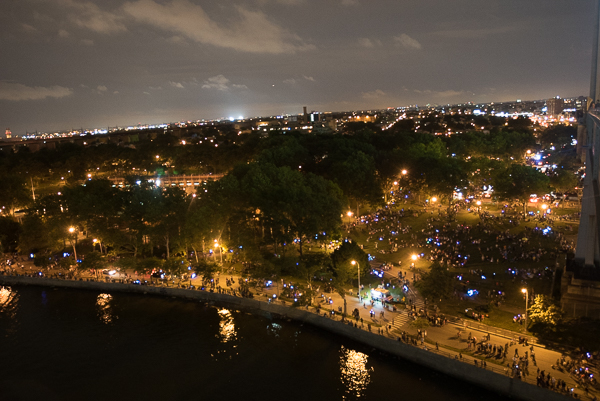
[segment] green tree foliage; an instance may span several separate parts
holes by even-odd
[[[573,126],[569,126],[562,124],[552,126],[545,129],[541,134],[540,138],[543,146],[548,147],[551,145],[557,145],[557,147],[566,144],[570,144],[572,140],[577,138],[577,128]]]
[[[501,199],[521,202],[525,208],[531,194],[545,194],[549,192],[549,178],[545,175],[529,166],[518,164],[512,164],[506,168],[496,171],[494,178],[494,184],[495,192]]]
[[[14,214],[15,208],[27,205],[31,200],[31,193],[27,187],[25,181],[18,176],[11,174],[7,174],[0,177],[0,208],[4,208]]]
[[[42,218],[37,215],[33,214],[24,217],[19,238],[19,250],[23,253],[36,253],[40,250],[44,254],[50,247],[50,242],[49,229]]]
[[[430,300],[437,302],[441,300],[449,298],[452,294],[454,289],[454,280],[452,275],[443,267],[438,263],[436,263],[431,266],[430,271],[421,275],[421,279],[417,281],[416,286],[423,296]]]
[[[146,258],[138,260],[136,264],[136,268],[138,273],[148,274],[152,272],[153,270],[157,270],[162,269],[164,262],[161,258],[151,257],[150,258]]]
[[[216,263],[212,262],[203,259],[198,262],[193,264],[192,266],[195,272],[198,276],[202,276],[205,280],[209,280],[213,278],[220,269]]]
[[[562,322],[563,313],[559,306],[552,302],[550,298],[544,295],[536,295],[534,302],[528,309],[528,317],[532,325],[539,324],[552,329]]]
[[[367,276],[370,270],[370,266],[368,256],[360,247],[356,242],[348,240],[343,242],[331,255],[332,265],[334,278],[337,284],[343,286],[348,284],[353,280],[358,278],[358,270],[360,267],[360,274],[363,278]],[[356,261],[360,266],[352,265],[352,261]]]
[[[2,252],[6,253],[10,252],[14,252],[17,250],[21,226],[20,224],[11,218],[7,217],[0,217],[0,245]]]
[[[331,235],[338,231],[341,219],[343,201],[341,192],[335,184],[311,173],[303,174],[288,167],[277,167],[271,164],[263,163],[253,163],[243,170],[234,172],[244,174],[239,178],[240,186],[240,192],[234,195],[244,200],[243,209],[247,214],[248,222],[257,221],[265,228],[271,230],[279,241],[290,241],[294,238],[299,238],[299,251],[301,255],[304,241],[316,235]]]
[[[34,261],[33,259],[34,266],[41,268],[45,268],[49,266],[51,262],[50,256],[46,255],[39,254],[34,256]]]
[[[326,275],[329,270],[331,270],[331,265],[332,261],[329,255],[321,253],[305,253],[300,259],[296,268],[296,273],[307,280],[308,283],[310,284],[315,276],[321,276]]]
[[[179,277],[188,272],[188,264],[187,260],[183,257],[172,257],[163,262],[162,269],[169,274]]]
[[[561,192],[566,192],[573,191],[576,186],[577,186],[579,181],[577,176],[572,172],[564,169],[560,169],[557,173],[550,177],[550,184],[556,191]]]
[[[100,252],[94,251],[86,254],[82,261],[78,266],[79,270],[82,271],[95,270],[96,274],[106,267],[107,262],[104,256]]]
[[[112,187],[111,182],[107,180],[95,179],[90,181],[86,181],[85,185],[75,185],[67,187],[62,191],[62,197],[58,197],[59,204],[63,205],[72,220],[77,221],[85,227],[96,237],[98,236],[96,231],[100,231],[105,227],[109,227],[111,222],[122,208],[122,200],[118,189]]]

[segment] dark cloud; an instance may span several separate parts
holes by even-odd
[[[72,95],[74,93],[71,89],[59,86],[43,87],[38,86],[34,87],[30,87],[19,83],[3,82],[0,81],[0,100],[15,101],[38,100],[49,98],[60,98]]]
[[[430,0],[218,0],[21,0],[0,2],[0,103],[0,124],[18,134],[34,130],[44,131],[78,126],[99,127],[245,115],[300,113],[303,106],[322,111],[386,107],[413,104],[511,100],[583,95],[588,91],[595,4],[594,0],[567,2],[563,0],[456,0],[450,1]]]

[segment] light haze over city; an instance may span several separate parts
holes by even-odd
[[[595,4],[592,0],[475,1],[323,0],[253,0],[249,1],[157,0],[118,1],[114,0],[11,0],[0,2],[0,50],[3,55],[0,78],[0,126],[20,135],[37,130],[46,131],[230,117],[301,113],[303,105],[311,110],[332,111],[394,107],[415,104],[447,104],[577,96],[588,93]]]

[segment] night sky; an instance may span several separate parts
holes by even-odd
[[[596,0],[140,0],[0,0],[0,129],[10,127],[14,134],[77,128],[93,128],[214,118],[301,113],[303,105],[310,110],[331,111],[448,103],[543,99],[558,95],[565,97],[588,95]]]

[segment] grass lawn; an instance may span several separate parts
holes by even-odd
[[[521,220],[518,225],[511,223],[512,217],[502,219],[488,220],[489,233],[478,233],[472,232],[471,236],[482,241],[478,244],[465,243],[463,253],[470,256],[469,262],[463,267],[448,269],[453,275],[463,277],[456,285],[464,290],[473,289],[479,291],[478,295],[445,301],[439,307],[444,313],[462,317],[466,308],[487,305],[494,299],[487,296],[504,292],[504,299],[498,308],[493,308],[486,323],[510,330],[524,332],[524,328],[512,321],[515,314],[523,314],[525,309],[525,300],[521,289],[527,287],[530,295],[543,294],[549,295],[552,290],[552,272],[557,262],[557,256],[550,255],[558,244],[553,236],[533,234],[533,229],[550,225],[555,232],[562,232],[567,236],[575,236],[577,232],[578,220],[556,220],[550,223],[533,219],[526,221]],[[389,233],[393,228],[386,229],[389,222],[381,221],[373,224],[372,230],[383,229],[383,231],[371,234],[362,225],[350,232],[349,237],[364,245],[364,251],[374,256],[378,262],[402,262],[402,266],[409,266],[412,261],[410,258],[413,253],[424,253],[426,257],[418,259],[415,264],[418,269],[426,272],[432,263],[427,258],[431,250],[425,246],[428,228],[427,218],[438,218],[438,210],[443,212],[446,208],[430,207],[418,217],[408,214],[400,220],[402,227],[411,226],[410,232],[405,234],[399,233],[393,236]],[[500,251],[496,246],[496,236],[501,233],[507,233],[518,238],[512,240],[512,245],[518,244],[518,240],[523,237],[527,237],[525,249],[530,250],[544,250],[548,252],[535,261],[530,259],[509,261],[500,258]],[[481,221],[478,214],[463,209],[458,212],[453,222],[449,222],[442,216],[432,224],[436,228],[460,224],[474,227]],[[502,204],[485,203],[482,209],[496,216],[501,216]],[[576,208],[558,208],[553,210],[554,216],[572,215],[580,210]],[[391,207],[395,210],[402,209],[422,212],[423,208],[411,203]],[[409,245],[399,247],[395,253],[389,239],[399,242],[404,239]],[[482,252],[485,256],[494,256],[495,262],[481,261]],[[531,271],[530,275],[523,275],[524,271]],[[527,208],[532,211],[538,209],[531,207]]]

